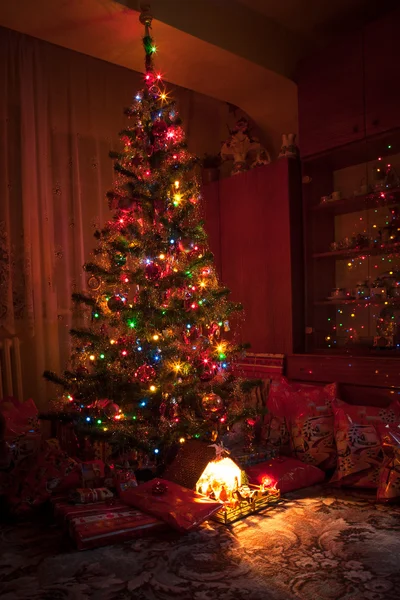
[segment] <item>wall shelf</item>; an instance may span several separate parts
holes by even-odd
[[[343,259],[347,257],[357,257],[378,255],[394,253],[398,253],[400,249],[400,242],[397,242],[393,244],[387,244],[376,247],[361,249],[347,249],[334,251],[330,251],[321,253],[316,253],[312,254],[313,259],[329,258],[333,258],[338,260]]]
[[[389,206],[400,202],[400,188],[397,188],[389,190],[384,190],[377,192],[336,200],[318,204],[312,207],[312,210],[318,212],[329,213],[335,215],[345,214],[358,211],[384,206]]]
[[[315,301],[314,306],[332,306],[351,305],[368,307],[371,306],[380,306],[384,305],[394,307],[400,307],[400,298],[389,298],[386,300],[366,300],[354,299],[328,300]]]

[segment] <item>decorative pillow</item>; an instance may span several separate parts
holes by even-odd
[[[334,416],[335,438],[337,449],[337,469],[331,481],[346,486],[373,488],[378,488],[379,475],[384,457],[378,429],[381,424],[392,424],[396,426],[400,424],[400,405],[398,401],[391,403],[389,407],[384,408],[365,406],[355,406],[349,405],[337,399],[334,404]]]
[[[269,461],[249,467],[246,471],[250,483],[257,485],[264,485],[267,487],[272,487],[280,490],[282,494],[309,486],[314,485],[323,481],[325,477],[324,471],[314,466],[305,464],[294,458],[282,457],[272,459]]]
[[[292,387],[284,376],[276,381],[272,381],[270,388],[266,406],[268,412],[264,417],[262,436],[268,447],[278,450],[283,454],[290,454],[290,439],[286,419],[286,405],[293,391]]]
[[[385,502],[391,502],[400,500],[400,426],[386,425],[379,425],[378,429],[382,446],[384,453],[384,461],[380,471],[378,483],[377,497],[378,501]]]
[[[296,392],[292,394],[290,403],[287,404],[287,419],[290,430],[290,438],[293,455],[303,462],[317,466],[323,469],[333,469],[336,465],[336,449],[334,439],[334,418],[332,404],[337,395],[337,385],[333,383],[324,387],[308,386],[298,386]]]

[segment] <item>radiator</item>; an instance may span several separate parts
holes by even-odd
[[[22,402],[23,400],[23,396],[22,375],[20,353],[20,343],[18,337],[14,336],[8,337],[0,337],[0,398],[12,397]]]

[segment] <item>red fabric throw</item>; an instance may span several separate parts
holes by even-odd
[[[324,471],[314,466],[306,464],[295,458],[282,457],[280,458],[274,458],[269,461],[249,467],[246,471],[250,483],[257,485],[263,485],[269,487],[274,487],[279,490],[282,494],[299,489],[317,484],[323,481],[325,477]]]
[[[180,532],[190,531],[196,528],[222,508],[221,503],[213,501],[193,491],[166,480],[158,479],[153,479],[137,487],[121,491],[119,495],[122,502],[144,511],[165,522]]]

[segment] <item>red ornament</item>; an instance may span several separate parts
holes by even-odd
[[[204,410],[207,414],[214,414],[219,412],[224,409],[224,404],[222,398],[215,393],[211,392],[212,393],[207,394],[202,398],[201,403]]]
[[[165,134],[167,130],[167,125],[164,121],[160,120],[154,122],[152,129],[153,134],[158,137],[164,135],[166,135]]]
[[[138,127],[138,128],[135,129],[135,135],[138,140],[142,140],[144,135],[143,129]]]
[[[183,252],[187,253],[192,251],[193,249],[194,244],[193,244],[192,240],[185,238],[180,240],[178,246],[180,251]]]
[[[155,281],[159,279],[161,275],[161,271],[159,266],[155,263],[151,263],[145,267],[145,277],[150,281]]]
[[[156,376],[156,372],[154,368],[150,365],[144,364],[139,367],[135,372],[135,376],[140,382],[145,383],[152,380]]]
[[[98,410],[102,411],[106,416],[110,418],[114,418],[120,411],[120,407],[109,399],[105,398],[106,399],[100,399],[95,402],[95,408]]]
[[[89,373],[89,370],[85,367],[81,365],[79,366],[78,366],[76,370],[76,374],[83,377],[84,376],[88,373]]]
[[[131,165],[137,167],[142,164],[143,160],[139,155],[137,155],[130,159]]]
[[[109,402],[105,407],[104,409],[104,413],[107,417],[111,418],[115,418],[120,412],[120,407],[116,404],[110,401]]]
[[[113,312],[117,312],[121,310],[124,306],[124,302],[120,296],[113,296],[108,300],[107,304],[108,308]]]

